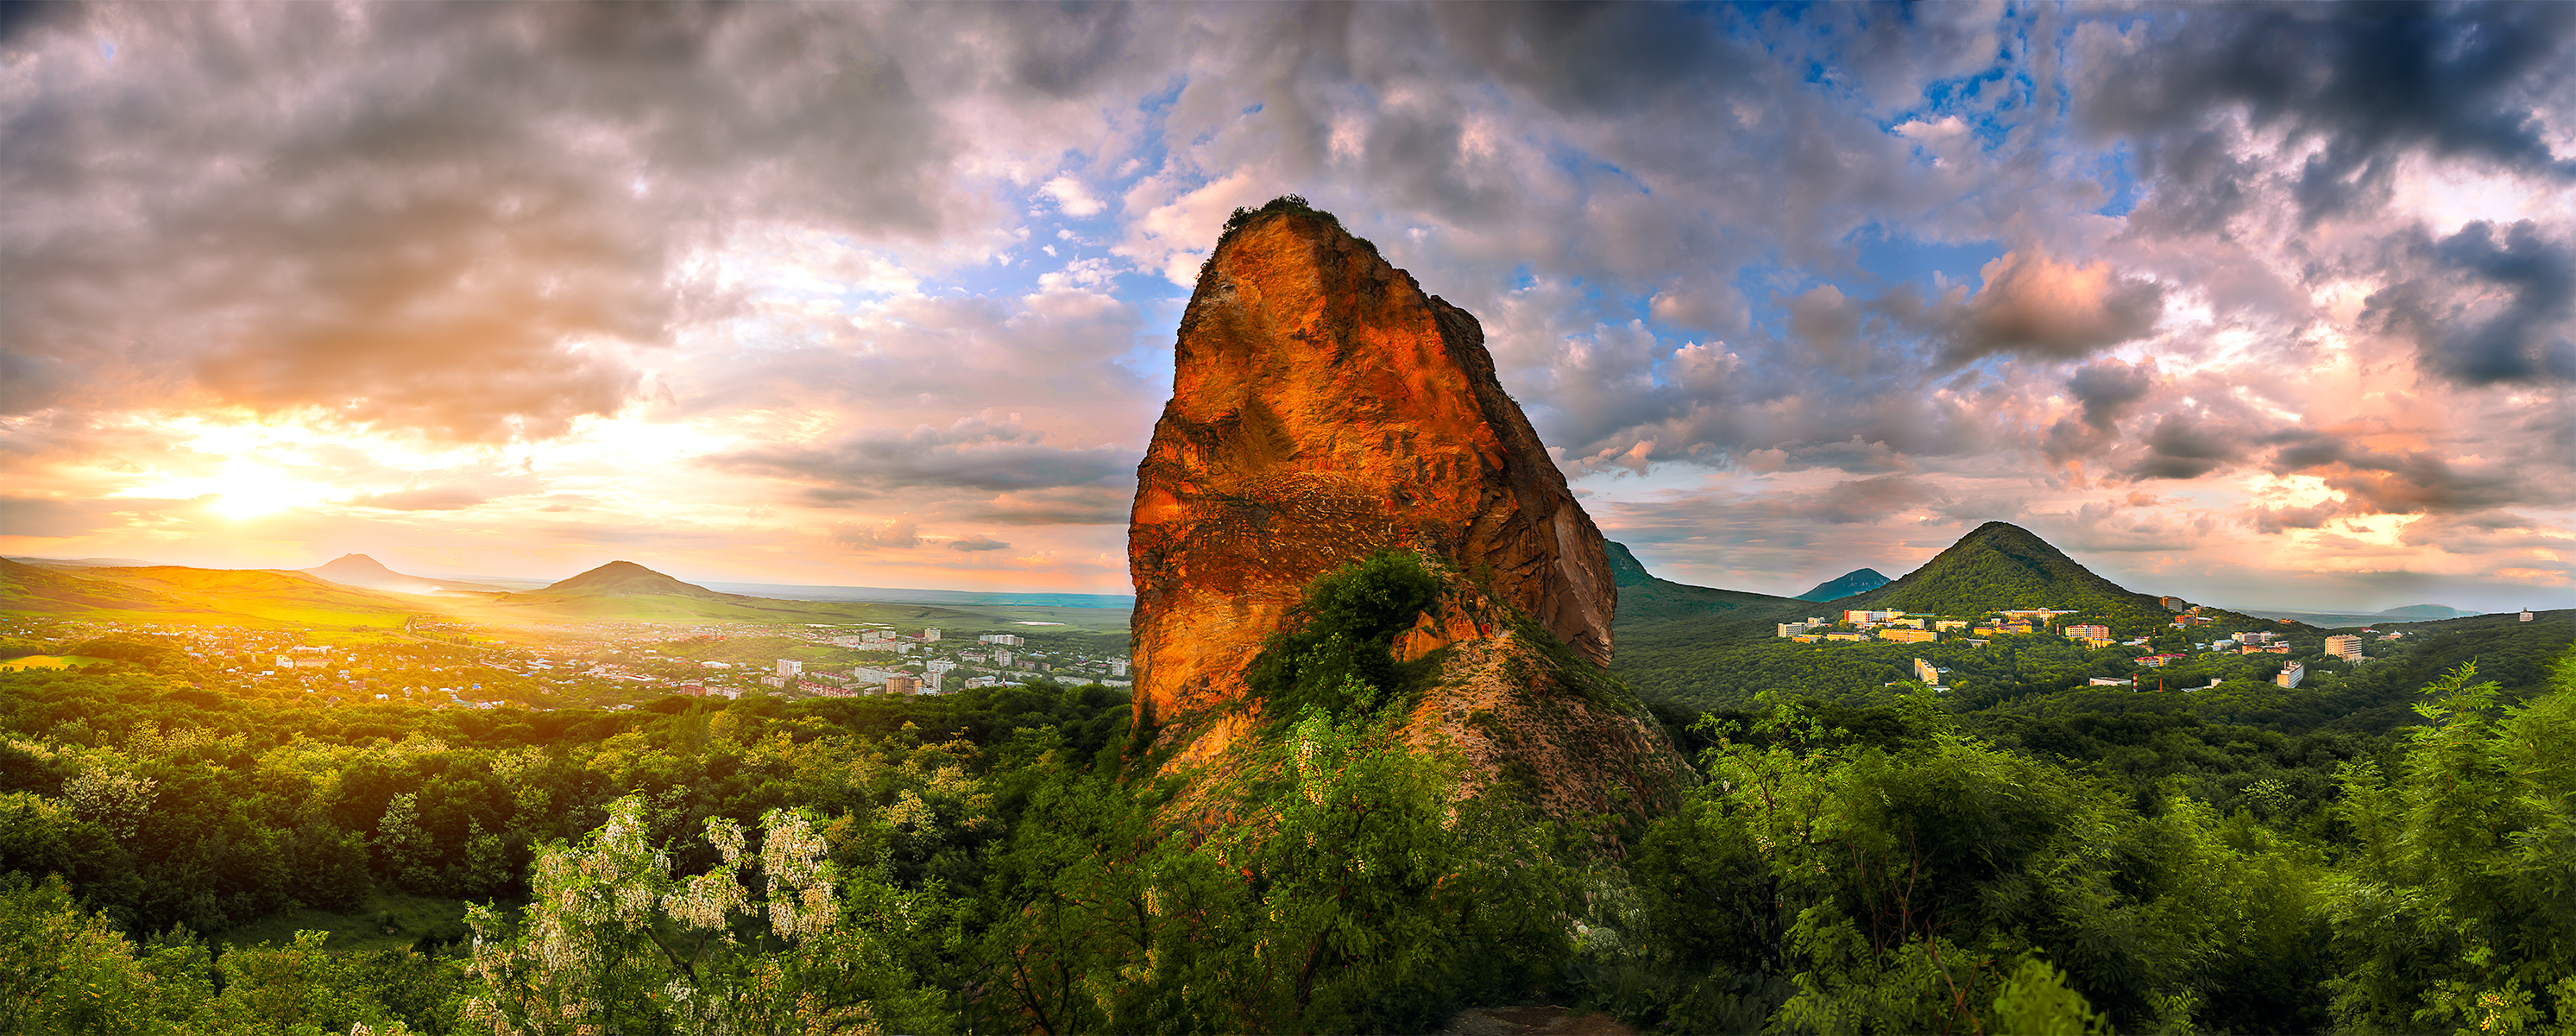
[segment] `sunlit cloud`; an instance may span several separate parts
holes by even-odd
[[[2338,7],[2054,8],[1803,8],[1193,5],[1156,9],[1003,5],[670,7],[205,5],[68,7],[0,39],[0,429],[0,551],[232,564],[312,564],[352,550],[447,573],[562,575],[616,556],[748,581],[1124,590],[1123,520],[1133,472],[1170,384],[1171,339],[1199,267],[1232,209],[1293,191],[1334,212],[1432,291],[1478,315],[1502,376],[1604,526],[1667,576],[1788,593],[1859,566],[1902,572],[1984,519],[2018,521],[2140,587],[2284,607],[2442,582],[2460,607],[2518,606],[2531,588],[2565,587],[2576,490],[2576,91],[2576,22],[2541,4],[2447,8],[2474,38]],[[2398,54],[2422,72],[2420,88],[2392,94],[2378,64]]]

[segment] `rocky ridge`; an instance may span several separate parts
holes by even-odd
[[[1667,794],[1688,772],[1638,701],[1605,676],[1618,593],[1600,533],[1575,499],[1517,404],[1502,390],[1477,320],[1422,288],[1326,214],[1277,202],[1233,226],[1209,259],[1178,331],[1174,390],[1142,465],[1130,532],[1137,723],[1186,762],[1212,759],[1258,721],[1258,703],[1245,700],[1245,672],[1267,637],[1290,624],[1309,580],[1379,550],[1411,550],[1445,574],[1441,599],[1394,646],[1403,661],[1443,652],[1436,683],[1415,706],[1408,736],[1453,742],[1485,773],[1512,771],[1556,814],[1604,810]]]

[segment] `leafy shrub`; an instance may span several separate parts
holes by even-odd
[[[1339,716],[1352,704],[1346,688],[1356,684],[1398,692],[1404,682],[1392,655],[1392,641],[1437,600],[1441,581],[1411,552],[1389,551],[1369,556],[1310,582],[1295,630],[1270,636],[1246,675],[1254,697],[1266,703],[1273,716],[1290,720],[1311,704]]]

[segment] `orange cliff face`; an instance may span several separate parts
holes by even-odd
[[[1324,216],[1265,211],[1221,243],[1205,269],[1179,328],[1174,389],[1140,469],[1128,548],[1135,589],[1136,711],[1140,728],[1230,702],[1265,637],[1281,628],[1313,577],[1381,549],[1408,548],[1444,561],[1499,601],[1522,609],[1596,666],[1609,663],[1616,592],[1599,532],[1575,499],[1517,404],[1502,390],[1475,318],[1435,297]]]

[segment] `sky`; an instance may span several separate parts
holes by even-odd
[[[2480,610],[2576,606],[2576,5],[1995,5],[1166,5],[7,4],[0,17],[0,553],[299,568],[357,551],[413,574],[558,578],[618,558],[695,580],[1123,594],[1133,474],[1170,387],[1172,336],[1198,267],[1232,209],[1298,193],[1482,322],[1502,375],[1597,522],[1666,579],[1787,595],[1863,565],[1898,576],[1989,519],[2019,523],[2129,588],[2242,607],[2367,610],[2430,602]]]

